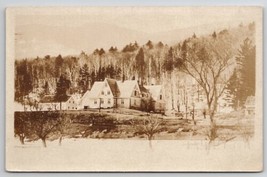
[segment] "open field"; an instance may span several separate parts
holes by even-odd
[[[124,140],[118,139],[114,140],[102,139],[78,139],[73,138],[64,140],[60,147],[57,141],[50,141],[47,148],[42,148],[42,141],[32,142],[26,142],[24,146],[20,145],[19,141],[15,141],[12,147],[15,153],[18,154],[15,159],[17,163],[15,169],[24,171],[35,170],[39,170],[39,166],[46,164],[42,170],[55,171],[70,171],[74,170],[85,171],[96,171],[100,170],[113,171],[124,169],[128,171],[138,170],[147,171],[164,169],[172,171],[173,169],[180,170],[202,170],[208,167],[213,167],[215,171],[230,170],[238,171],[244,169],[252,171],[257,164],[251,162],[258,158],[251,150],[254,146],[253,141],[249,148],[244,141],[232,141],[224,145],[215,146],[209,147],[207,141],[203,140],[192,141],[188,140],[172,141],[160,141],[154,140],[152,143],[152,148],[150,148],[148,141],[134,140]],[[12,162],[7,168],[12,168]],[[234,162],[236,163],[229,163],[229,161]],[[180,162],[176,162],[178,158]],[[149,168],[147,164],[150,164]],[[198,167],[196,169],[194,165]]]
[[[101,110],[101,112],[95,111],[64,111],[64,117],[69,119],[70,123],[64,125],[64,130],[63,139],[76,138],[110,139],[148,139],[147,129],[154,128],[154,131],[151,140],[209,140],[210,130],[210,122],[208,118],[204,119],[203,117],[195,117],[195,124],[191,117],[187,119],[163,116],[158,114],[149,114],[144,112],[132,110],[117,110],[116,113],[111,110]],[[215,137],[217,141],[226,142],[233,140],[243,140],[248,141],[253,137],[254,131],[254,122],[253,117],[244,116],[241,112],[233,112],[233,113],[215,116],[216,128]],[[48,133],[47,140],[51,141],[56,140],[61,136],[60,132],[56,129]],[[28,137],[24,140],[27,142],[35,141],[39,139],[34,132],[28,132]],[[150,125],[147,121],[148,118],[154,120],[158,127],[149,127]],[[35,119],[40,119],[37,113],[28,113],[27,117],[31,116]],[[19,118],[26,113],[21,112],[16,114],[15,119]],[[19,128],[15,125],[15,131]]]

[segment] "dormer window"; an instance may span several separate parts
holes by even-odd
[[[107,83],[105,83],[105,87],[107,87]]]

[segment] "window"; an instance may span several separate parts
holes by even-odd
[[[137,91],[135,89],[134,94],[134,96],[137,96]]]
[[[121,100],[121,104],[124,104],[124,100],[122,98]]]
[[[160,100],[162,100],[162,95],[160,95]]]
[[[73,103],[74,105],[74,100]]]
[[[110,91],[107,91],[107,94],[110,95]]]
[[[104,91],[102,91],[101,94],[104,95]]]
[[[136,105],[136,100],[134,100],[134,105]]]
[[[97,100],[94,100],[94,104],[97,104]]]
[[[67,108],[70,109],[70,107]]]
[[[104,104],[104,100],[101,99],[101,104]]]
[[[108,104],[110,104],[111,103],[111,99],[108,99]]]
[[[71,108],[74,109],[74,107]]]

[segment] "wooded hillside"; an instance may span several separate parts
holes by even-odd
[[[201,36],[194,34],[182,41],[177,41],[177,45],[169,46],[160,42],[149,41],[145,44],[140,44],[136,41],[128,44],[123,48],[119,50],[116,46],[112,46],[108,49],[96,49],[91,53],[82,52],[76,56],[61,56],[59,51],[59,56],[41,56],[31,59],[21,59],[15,61],[15,101],[22,102],[24,96],[32,92],[42,95],[47,94],[55,94],[57,83],[60,77],[63,76],[70,81],[70,86],[69,93],[83,93],[92,86],[95,81],[101,81],[105,78],[113,78],[119,80],[139,79],[140,84],[148,85],[152,83],[165,85],[168,100],[173,96],[184,78],[188,76],[188,73],[184,72],[183,64],[186,57],[190,55],[202,55],[199,58],[205,59],[205,55],[210,55],[211,51],[215,49],[218,53],[227,51],[233,63],[228,73],[228,80],[234,71],[238,70],[239,76],[235,76],[243,79],[242,83],[244,83],[244,79],[249,79],[249,87],[254,87],[249,93],[245,93],[244,97],[251,94],[255,91],[255,69],[250,71],[250,75],[241,71],[244,66],[236,67],[241,63],[247,65],[246,68],[251,67],[251,58],[254,59],[255,66],[255,50],[253,55],[249,49],[255,48],[255,23],[246,25],[240,25],[234,28],[211,32],[209,35]],[[233,94],[236,90],[229,88]],[[244,46],[250,48],[245,50]],[[173,88],[171,93],[169,88]],[[244,62],[244,58],[248,62]]]

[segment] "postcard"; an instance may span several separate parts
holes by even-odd
[[[263,86],[262,82],[263,66],[263,24],[262,19],[263,9],[259,7],[227,7],[11,7],[6,9],[6,170],[20,172],[32,171],[41,172],[150,172],[258,172],[263,170]]]

